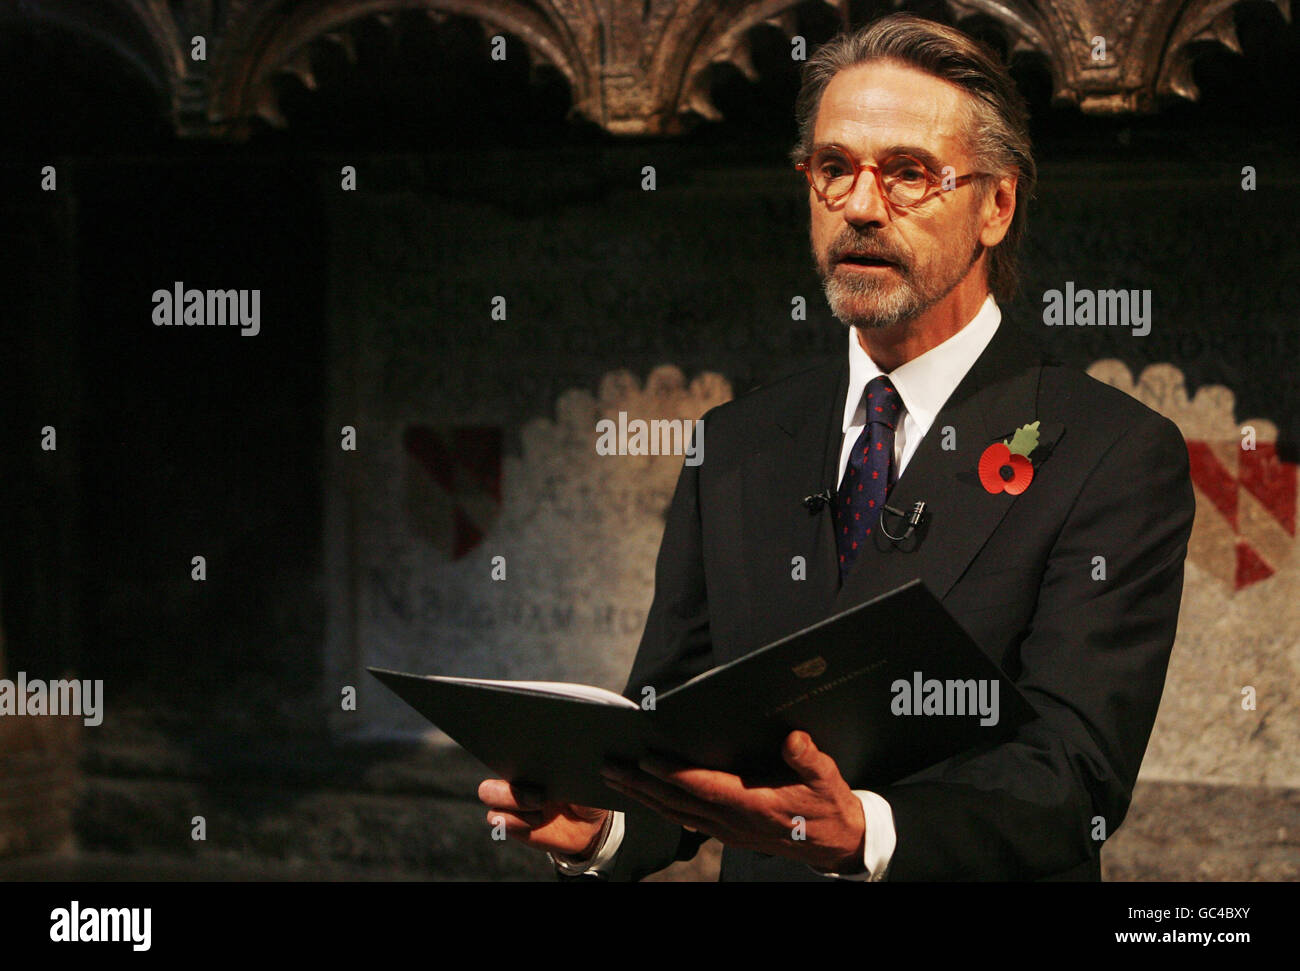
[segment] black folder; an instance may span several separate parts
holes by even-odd
[[[373,675],[502,778],[539,789],[550,799],[609,809],[629,809],[629,800],[605,785],[598,771],[605,760],[633,764],[643,755],[655,751],[692,765],[732,772],[758,784],[775,785],[795,779],[779,754],[782,741],[792,729],[806,730],[819,748],[831,756],[852,788],[871,789],[897,781],[965,750],[998,744],[1037,715],[1022,694],[918,579],[653,696],[639,686],[628,686],[629,698],[589,686],[422,676],[368,667]]]

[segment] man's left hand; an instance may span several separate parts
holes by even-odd
[[[601,771],[611,788],[639,801],[667,819],[717,839],[726,845],[794,859],[831,873],[861,873],[864,869],[865,820],[861,802],[843,779],[833,759],[818,750],[807,732],[793,731],[784,740],[781,754],[800,781],[776,787],[753,786],[734,774],[684,765],[661,757],[647,757],[639,762],[640,771],[608,765]]]

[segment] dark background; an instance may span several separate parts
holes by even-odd
[[[729,179],[741,195],[750,170],[784,173],[799,75],[777,30],[756,31],[757,84],[725,66],[714,74],[714,100],[726,118],[672,139],[616,139],[567,116],[569,92],[557,73],[490,63],[482,29],[455,17],[441,26],[414,15],[357,30],[358,64],[318,65],[319,89],[283,82],[284,131],[261,125],[243,145],[178,140],[149,89],[114,54],[57,29],[11,27],[0,35],[7,80],[0,101],[0,219],[5,227],[0,462],[0,607],[8,672],[106,679],[113,689],[108,722],[83,740],[74,827],[78,848],[178,867],[195,853],[186,815],[194,804],[227,821],[224,864],[241,873],[277,865],[344,866],[415,875],[540,874],[530,856],[466,858],[430,820],[446,809],[472,819],[472,768],[436,770],[400,744],[339,747],[326,729],[322,526],[329,354],[325,312],[331,251],[325,192],[343,163],[358,165],[366,192],[405,182],[434,197],[479,200],[503,225],[499,254],[434,247],[440,259],[500,260],[519,285],[544,295],[554,268],[510,246],[510,226],[585,207],[591,236],[573,260],[609,254],[609,291],[593,309],[576,366],[561,341],[521,335],[520,353],[536,354],[536,375],[518,420],[547,413],[576,370],[593,382],[615,366],[643,373],[668,360],[687,371],[724,370],[738,394],[840,346],[840,327],[827,312],[807,249],[804,186],[767,179],[742,219],[687,207],[667,218],[648,193],[645,219],[601,222],[600,200],[637,182],[641,164],[656,165],[660,186]],[[1032,326],[1040,318],[1042,292],[1071,279],[1154,290],[1155,321],[1147,338],[1097,327],[1050,334],[1054,351],[1078,366],[1116,356],[1137,372],[1148,362],[1175,361],[1195,388],[1220,383],[1236,391],[1238,416],[1264,416],[1278,424],[1283,458],[1300,459],[1297,219],[1297,33],[1270,4],[1246,3],[1235,9],[1244,55],[1209,47],[1196,62],[1199,103],[1169,102],[1151,117],[1096,118],[1051,103],[1047,67],[1034,57],[1017,57],[1012,68],[1030,103],[1042,181],[1031,207],[1021,295],[1003,312]],[[259,337],[152,327],[147,294],[170,282],[261,289],[265,325]],[[769,289],[810,295],[807,328],[754,340],[752,297],[736,289],[759,255],[789,269]],[[837,25],[819,4],[804,4],[800,29],[815,48]],[[194,550],[222,564],[203,585],[188,578]],[[39,191],[40,165],[58,167],[58,193]],[[58,427],[58,452],[37,448],[42,425]],[[1241,166],[1256,166],[1259,190],[1241,192]],[[991,25],[966,25],[1000,43]]]

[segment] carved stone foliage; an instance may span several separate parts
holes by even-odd
[[[756,81],[750,31],[765,24],[792,39],[799,35],[799,8],[824,4],[845,27],[858,26],[845,0],[352,0],[23,0],[0,7],[0,24],[16,18],[77,31],[110,48],[157,90],[178,132],[185,136],[239,140],[248,137],[254,118],[284,127],[277,81],[288,73],[310,90],[316,87],[314,62],[323,45],[336,45],[344,57],[355,63],[354,30],[365,20],[391,27],[395,15],[412,10],[440,23],[448,17],[470,17],[484,28],[486,52],[498,35],[509,56],[527,55],[531,65],[547,64],[564,76],[572,96],[572,112],[617,135],[670,135],[681,131],[690,114],[716,120],[722,117],[710,98],[710,67],[725,62]],[[957,24],[972,16],[997,23],[1005,33],[1008,51],[1040,54],[1050,67],[1056,99],[1095,114],[1150,113],[1166,95],[1197,99],[1192,60],[1208,41],[1240,52],[1232,10],[1241,0],[944,0]],[[1271,0],[1285,19],[1290,17],[1289,0]],[[196,58],[196,38],[202,38],[203,59]],[[908,5],[878,4],[875,12]]]

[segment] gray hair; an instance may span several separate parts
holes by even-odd
[[[978,169],[1000,175],[1018,172],[1014,215],[1003,240],[989,251],[988,284],[996,299],[1004,303],[1014,296],[1018,278],[1017,252],[1026,226],[1028,200],[1032,197],[1037,174],[1028,131],[1028,109],[1005,65],[990,48],[956,29],[909,14],[893,14],[881,18],[852,33],[840,33],[819,48],[803,67],[801,87],[796,104],[799,141],[789,154],[792,161],[800,162],[810,156],[817,115],[825,88],[842,69],[880,60],[895,60],[958,86],[968,93],[961,123],[964,139]]]

